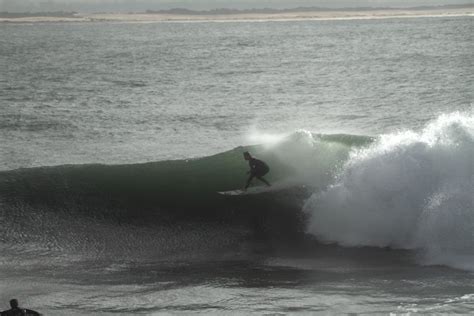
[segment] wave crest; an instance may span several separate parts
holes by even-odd
[[[367,148],[353,150],[333,185],[323,192],[313,194],[304,207],[304,211],[311,216],[307,231],[324,241],[350,246],[372,246],[411,249],[422,249],[424,263],[431,264],[446,264],[461,268],[474,269],[474,171],[474,115],[463,113],[444,114],[425,127],[421,132],[409,131],[384,135]],[[461,260],[455,261],[453,256],[458,256]]]

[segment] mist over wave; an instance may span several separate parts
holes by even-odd
[[[451,113],[440,116],[420,131],[407,131],[379,136],[378,140],[366,148],[352,150],[348,160],[337,177],[335,183],[322,192],[317,192],[305,203],[304,210],[311,217],[306,230],[325,242],[334,242],[347,246],[367,246],[388,247],[420,250],[422,262],[428,264],[444,264],[463,269],[474,269],[474,117],[472,113]]]

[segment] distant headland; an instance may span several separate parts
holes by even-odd
[[[193,21],[248,21],[297,20],[366,19],[401,18],[432,16],[474,16],[474,4],[464,4],[462,5],[424,6],[402,8],[364,7],[335,9],[318,7],[301,7],[290,9],[273,9],[269,8],[241,10],[224,8],[204,11],[197,11],[180,8],[165,10],[147,10],[143,12],[116,13],[110,12],[85,13],[60,11],[56,12],[26,12],[22,13],[0,12],[0,22],[23,23],[46,22],[159,22],[174,21],[178,22]]]

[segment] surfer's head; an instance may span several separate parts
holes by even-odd
[[[251,158],[251,156],[249,152],[247,151],[243,153],[244,159],[246,160],[250,160]]]
[[[18,308],[18,300],[16,299],[11,299],[10,301],[10,305],[12,309]]]

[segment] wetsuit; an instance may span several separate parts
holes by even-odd
[[[12,308],[12,309],[1,312],[0,313],[1,316],[38,316],[41,314],[37,312],[32,310],[20,308]]]
[[[266,163],[253,157],[249,159],[250,173],[250,175],[258,178],[263,176],[268,173],[270,169]]]

